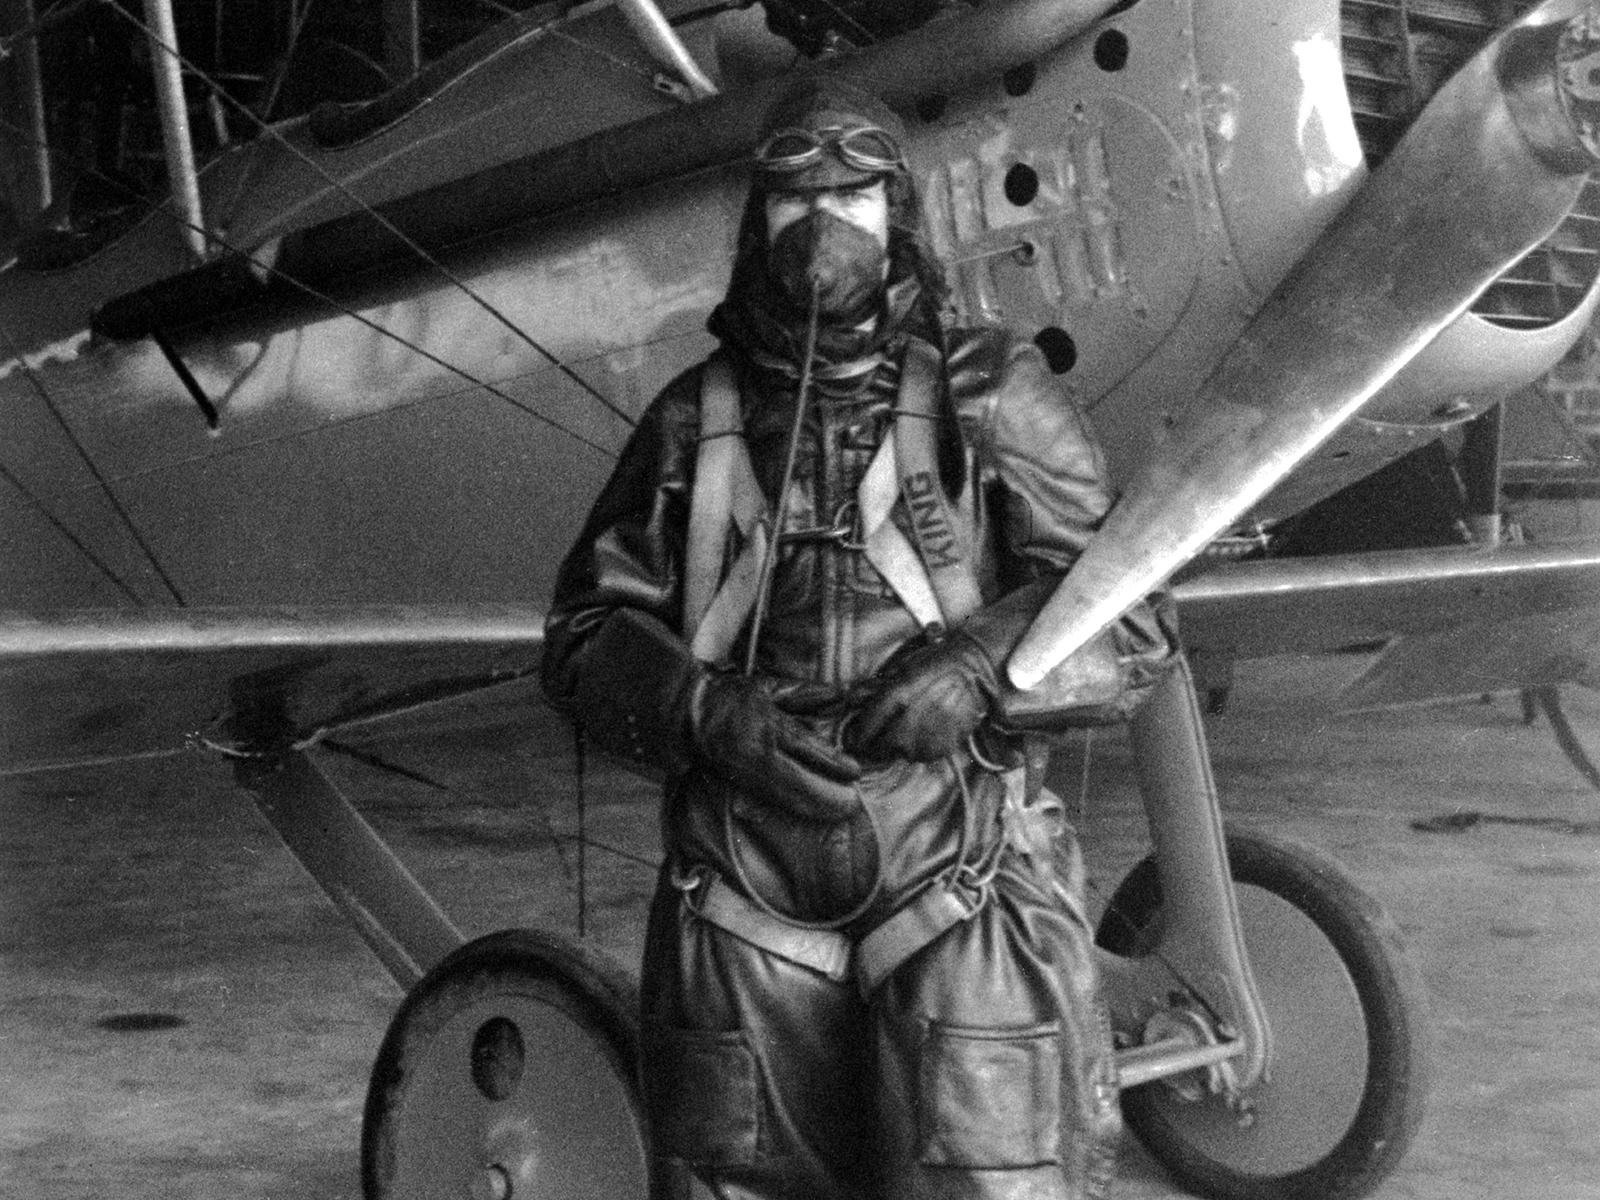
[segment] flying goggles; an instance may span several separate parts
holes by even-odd
[[[884,129],[870,124],[852,127],[832,126],[814,130],[795,127],[777,130],[758,150],[755,158],[758,167],[767,172],[783,175],[799,173],[821,163],[830,149],[838,160],[854,170],[870,174],[883,174],[906,170],[906,163],[894,138]]]

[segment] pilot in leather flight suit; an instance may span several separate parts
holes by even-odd
[[[721,349],[665,389],[643,416],[562,570],[548,624],[544,686],[592,743],[666,767],[665,864],[650,919],[643,971],[644,1084],[654,1152],[730,1197],[1084,1197],[1104,1193],[1118,1127],[1114,1075],[1080,898],[1044,842],[1008,737],[991,729],[1006,657],[1111,503],[1100,453],[1080,413],[1055,385],[1036,347],[1000,331],[951,329],[942,322],[943,280],[922,245],[898,119],[876,99],[835,81],[791,91],[768,117],[728,295],[710,319]],[[1154,620],[1122,630],[1130,656],[1166,648]],[[767,514],[782,505],[769,565]]]

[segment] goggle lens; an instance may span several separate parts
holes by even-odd
[[[885,171],[905,168],[905,164],[898,147],[887,132],[877,127],[863,127],[841,135],[837,145],[838,152],[849,164],[865,170]]]
[[[778,130],[757,152],[756,161],[763,170],[779,173],[791,173],[806,169],[817,162],[831,148],[843,162],[855,169],[872,173],[884,173],[905,169],[905,163],[893,138],[887,131],[875,126],[862,126],[848,129],[832,128],[815,131],[797,128]]]

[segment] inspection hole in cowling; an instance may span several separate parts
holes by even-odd
[[[514,1022],[504,1017],[495,1017],[481,1025],[474,1037],[471,1053],[471,1068],[474,1084],[486,1099],[496,1102],[503,1101],[515,1093],[526,1067],[526,1050],[520,1031]]]
[[[148,1032],[165,1031],[183,1027],[188,1023],[186,1019],[174,1014],[157,1012],[132,1012],[107,1015],[94,1023],[97,1028],[112,1032]]]
[[[1023,163],[1016,163],[1009,168],[1004,178],[1003,185],[1004,194],[1017,207],[1027,206],[1037,195],[1039,190],[1039,177],[1033,167]]]
[[[1049,369],[1055,374],[1064,374],[1070,371],[1076,363],[1077,351],[1073,338],[1065,330],[1051,325],[1042,329],[1035,335],[1034,342],[1044,354]]]
[[[1130,42],[1126,34],[1119,30],[1106,30],[1096,39],[1093,49],[1093,55],[1096,65],[1108,73],[1119,72],[1126,67],[1130,54]]]

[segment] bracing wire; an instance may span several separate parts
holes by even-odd
[[[299,291],[316,302],[355,321],[376,333],[393,341],[540,422],[607,457],[614,457],[614,451],[557,420],[538,411],[519,401],[495,385],[448,361],[275,266],[252,257],[212,231],[199,230],[220,247],[249,261],[255,269],[261,270]],[[137,191],[125,183],[54,149],[48,149],[52,157],[91,174],[135,199],[145,200]],[[165,206],[151,205],[152,211],[184,228],[200,228]],[[0,117],[0,128],[36,144],[37,140],[26,130]]]
[[[4,478],[34,509],[49,524],[90,563],[92,567],[135,605],[143,607],[144,601],[110,566],[96,554],[44,505],[4,464],[0,462],[0,478]]]
[[[656,73],[639,64],[631,62],[602,47],[585,41],[552,24],[546,30],[550,35],[573,46],[581,51],[594,55],[611,66],[626,73],[644,78],[654,87]]]
[[[10,55],[12,45],[22,40],[33,38],[70,19],[97,0],[67,0],[52,7],[29,24],[0,38],[0,60]]]
[[[635,424],[634,419],[482,295],[375,208],[363,200],[312,157],[288,140],[278,128],[268,123],[235,98],[173,46],[162,42],[147,23],[112,0],[101,0],[111,5],[114,11],[172,57],[264,134],[273,139],[336,191],[403,244],[423,263],[461,291],[493,318],[630,427]],[[206,237],[216,240],[209,230],[201,230]]]
[[[0,325],[0,341],[14,359],[36,393],[92,477],[132,539],[177,605],[185,608],[185,598],[136,524],[107,479],[65,418],[35,369],[18,350],[8,331]],[[59,527],[59,522],[51,521]]]
[[[294,11],[292,24],[283,57],[260,103],[260,118],[265,121],[269,120],[293,63],[293,59],[299,45],[300,39],[316,0],[304,0]]]

